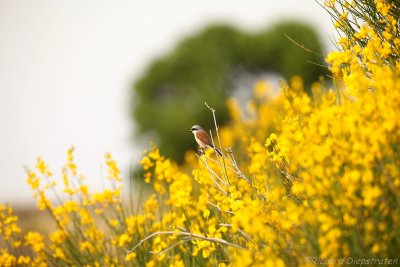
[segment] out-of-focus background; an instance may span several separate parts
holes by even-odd
[[[188,130],[193,124],[199,124],[206,119],[201,114],[206,111],[203,103],[206,99],[218,108],[224,122],[224,108],[220,102],[208,99],[199,93],[186,96],[181,93],[173,94],[169,92],[202,92],[207,95],[214,93],[223,98],[240,92],[218,90],[225,85],[226,76],[215,76],[213,80],[205,80],[190,87],[190,79],[199,80],[197,75],[210,71],[219,75],[226,75],[227,66],[236,65],[226,81],[233,87],[244,86],[235,77],[235,73],[240,73],[239,77],[263,77],[266,63],[275,77],[284,77],[293,73],[282,73],[282,65],[289,67],[298,63],[293,57],[276,59],[272,58],[276,49],[286,46],[302,53],[306,52],[281,34],[275,26],[287,20],[305,23],[313,27],[321,44],[321,60],[326,52],[334,49],[330,39],[333,33],[329,16],[315,1],[305,0],[265,1],[260,0],[248,1],[209,0],[197,1],[172,0],[168,1],[1,1],[0,7],[0,201],[22,207],[34,205],[29,187],[25,181],[24,165],[34,165],[36,156],[43,157],[57,176],[66,157],[65,152],[72,144],[76,147],[76,160],[79,164],[80,172],[87,176],[87,183],[92,190],[101,189],[102,183],[104,154],[109,150],[119,163],[124,177],[127,177],[129,167],[140,158],[142,150],[149,145],[148,140],[153,138],[168,155],[179,161],[187,147],[187,138],[172,149],[162,145],[168,140],[174,139],[181,140],[180,131],[192,139]],[[240,54],[244,45],[254,45],[253,49],[246,48],[242,51],[257,51],[269,56],[261,61],[259,54],[247,55]],[[175,79],[170,75],[180,73],[194,76],[187,79]],[[156,126],[154,119],[159,113],[165,124]],[[211,64],[201,56],[214,54]],[[202,106],[195,106],[187,99],[194,99]],[[187,118],[181,114],[192,114],[193,123]],[[164,138],[156,133],[166,128]],[[288,24],[281,29],[290,31],[293,27]],[[158,109],[146,104],[154,100]],[[198,55],[198,58],[186,58],[185,54]],[[183,129],[176,129],[175,122],[181,123]],[[174,105],[168,100],[174,100],[182,106]],[[187,105],[191,106],[193,113],[187,112]],[[219,43],[220,47],[214,50],[214,45]],[[287,45],[280,45],[283,39]],[[177,110],[168,110],[172,106]]]

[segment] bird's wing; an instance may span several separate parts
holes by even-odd
[[[196,133],[196,137],[200,140],[205,144],[208,146],[213,147],[213,145],[209,136],[205,131],[200,131]]]

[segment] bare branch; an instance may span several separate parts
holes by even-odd
[[[142,245],[143,243],[152,238],[159,235],[181,235],[191,237],[191,240],[196,239],[206,240],[212,242],[219,243],[225,245],[234,247],[240,249],[246,249],[246,248],[231,242],[225,240],[220,238],[208,237],[201,235],[188,232],[176,231],[159,231],[151,234],[143,239],[136,245],[131,249],[130,250],[126,250],[127,255],[128,254],[132,252]]]
[[[159,252],[150,251],[150,253],[154,254],[159,255],[163,254],[175,248],[176,247],[189,241],[191,241],[190,237],[188,240],[187,238],[184,240],[182,240],[177,243],[172,245],[164,250]]]

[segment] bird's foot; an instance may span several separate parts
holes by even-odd
[[[199,150],[200,155],[205,155],[205,150],[203,148],[199,147],[198,152]]]

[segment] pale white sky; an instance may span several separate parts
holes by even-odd
[[[36,156],[45,158],[57,176],[66,157],[65,152],[70,145],[75,145],[77,162],[92,189],[100,189],[102,185],[104,154],[110,150],[123,170],[127,169],[132,159],[137,161],[141,152],[131,139],[132,131],[129,102],[132,81],[145,69],[150,60],[171,50],[178,40],[212,22],[227,22],[245,29],[256,30],[283,19],[300,19],[316,26],[326,44],[332,46],[329,39],[333,31],[329,17],[314,0],[284,0],[280,1],[264,0],[217,0],[189,1],[185,0],[153,1],[108,1],[90,0],[84,1],[38,0],[34,1],[0,0],[0,198],[0,202],[19,204],[33,202],[29,187],[25,181],[24,165],[34,166]]]

